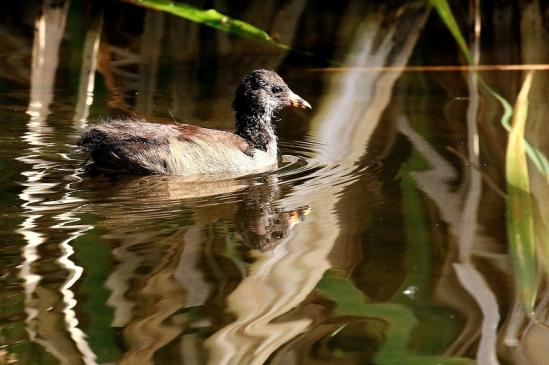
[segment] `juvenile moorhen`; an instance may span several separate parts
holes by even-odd
[[[277,167],[277,138],[272,125],[273,114],[285,106],[311,108],[310,104],[297,95],[293,93],[277,73],[267,70],[255,70],[243,78],[236,92],[233,107],[235,114],[235,133],[204,128],[186,124],[164,124],[152,123],[141,120],[113,120],[100,123],[92,127],[82,135],[78,143],[82,150],[86,151],[96,167],[122,173],[145,175],[180,175],[188,177],[234,176],[267,171]]]

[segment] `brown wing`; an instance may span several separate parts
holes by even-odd
[[[252,145],[238,135],[229,132],[211,129],[185,124],[171,125],[176,128],[179,132],[177,139],[181,141],[192,143],[194,139],[200,139],[208,143],[217,144],[222,144],[239,150],[251,157],[253,154],[253,145]]]

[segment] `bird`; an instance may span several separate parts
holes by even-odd
[[[272,70],[257,69],[243,77],[236,91],[232,106],[235,113],[235,127],[233,132],[205,128],[189,124],[177,123],[165,124],[149,122],[142,119],[118,119],[102,121],[89,128],[80,137],[77,143],[80,150],[86,153],[90,165],[99,169],[118,173],[136,175],[177,175],[190,178],[205,179],[233,176],[241,176],[275,170],[278,164],[277,151],[277,137],[273,124],[273,116],[284,107],[312,108],[310,104],[292,91],[280,76]]]

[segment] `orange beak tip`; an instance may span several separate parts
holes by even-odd
[[[298,99],[300,100],[293,100],[290,102],[291,106],[298,108],[307,109],[312,109],[311,105],[306,101],[302,99]]]
[[[302,103],[300,105],[301,108],[304,109],[312,109],[312,107],[307,101],[303,100],[302,99]]]

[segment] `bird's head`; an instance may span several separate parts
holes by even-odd
[[[311,105],[292,91],[278,74],[274,71],[259,69],[252,72],[243,78],[236,92],[233,107],[237,113],[242,112],[248,113],[256,111],[257,113],[270,112],[274,112],[288,106],[297,107],[305,109],[311,109]]]

